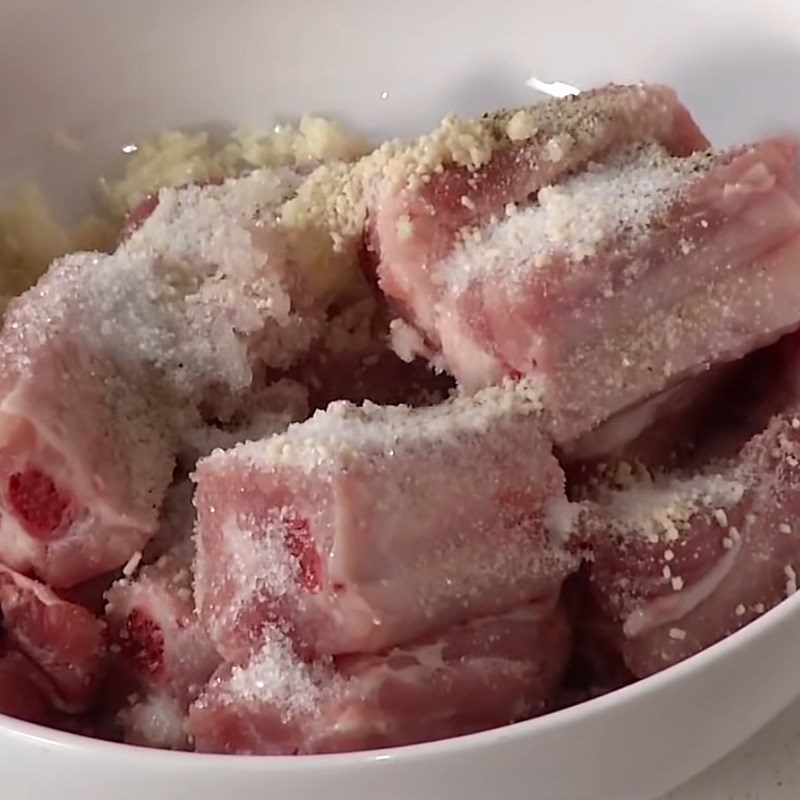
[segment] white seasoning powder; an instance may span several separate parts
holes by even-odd
[[[793,595],[797,590],[797,577],[794,568],[790,565],[786,565],[784,568],[784,573],[786,580],[785,592],[787,597]]]
[[[570,262],[578,263],[595,255],[602,242],[621,234],[629,246],[634,246],[645,237],[652,222],[665,214],[687,186],[697,178],[697,171],[711,165],[712,159],[707,153],[685,158],[672,158],[658,145],[640,146],[615,152],[599,164],[591,164],[586,170],[555,185],[543,187],[534,202],[501,220],[476,241],[468,229],[460,245],[441,265],[445,282],[462,289],[475,277],[500,274],[512,280],[522,281],[541,268],[554,256],[563,254]]]
[[[123,575],[129,578],[134,574],[140,563],[142,558],[141,550],[133,554],[123,568]]]
[[[437,447],[439,442],[446,443],[504,431],[526,419],[535,420],[542,411],[540,382],[528,380],[482,390],[473,396],[459,396],[434,406],[419,408],[403,406],[380,406],[368,401],[360,406],[344,401],[332,402],[325,411],[317,411],[310,419],[289,426],[286,432],[261,441],[243,443],[228,451],[215,451],[200,463],[210,465],[239,460],[257,465],[278,463],[295,465],[308,472],[334,467],[340,457],[357,453],[363,455],[369,453],[387,456]]]
[[[342,682],[336,674],[329,660],[323,659],[308,663],[297,657],[290,642],[277,631],[271,631],[270,636],[261,649],[257,651],[246,665],[233,667],[228,679],[217,688],[236,701],[268,703],[275,706],[285,721],[300,714],[313,714],[324,698],[337,692]]]
[[[413,234],[413,226],[410,217],[406,214],[399,217],[396,224],[396,232],[399,240],[404,241],[410,239]]]

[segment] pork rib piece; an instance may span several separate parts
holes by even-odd
[[[550,536],[546,517],[564,501],[563,475],[540,428],[537,393],[525,383],[418,409],[337,403],[281,435],[212,454],[197,466],[198,551],[195,589],[200,616],[223,656],[235,661],[261,643],[264,623],[279,622],[298,643],[319,653],[374,652],[475,615],[495,613],[553,590],[576,564]]]
[[[582,531],[592,555],[590,582],[593,599],[611,626],[613,640],[632,672],[639,676],[651,674],[709,646],[749,622],[796,590],[800,556],[800,405],[797,398],[744,445],[735,457],[708,467],[693,476],[626,476],[626,486],[601,491],[598,504],[586,504],[582,513]]]
[[[37,666],[52,688],[47,694],[52,706],[62,711],[73,713],[86,710],[94,700],[105,674],[107,653],[104,624],[83,607],[62,600],[47,587],[0,564],[0,617],[9,643]]]
[[[309,664],[298,659],[285,639],[272,639],[243,666],[223,667],[190,710],[187,727],[199,752],[270,754],[327,753],[393,746],[460,735],[510,723],[544,711],[563,675],[570,650],[570,630],[566,615],[552,597],[495,616],[472,620],[415,643],[395,648],[383,655],[355,655]]]
[[[437,306],[441,299],[437,264],[452,250],[459,230],[480,226],[503,215],[508,204],[525,203],[543,187],[556,182],[621,145],[642,141],[663,143],[670,153],[681,156],[707,147],[707,141],[671,89],[659,85],[609,86],[564,99],[552,100],[517,111],[501,111],[474,121],[445,120],[437,131],[390,156],[367,191],[371,222],[371,244],[379,256],[380,287],[415,327],[421,343],[426,336],[428,346],[437,352],[445,343]],[[482,357],[473,369],[503,374],[476,347],[472,349]],[[461,379],[467,377],[465,354],[464,369],[454,372]],[[486,375],[476,374],[473,379],[484,384]],[[383,148],[369,158],[376,162]]]
[[[18,571],[33,572],[51,585],[71,586],[123,564],[152,535],[157,523],[157,508],[173,468],[171,436],[158,396],[142,373],[130,365],[137,358],[135,338],[122,332],[131,324],[148,330],[162,322],[161,311],[131,300],[154,286],[140,275],[148,268],[143,262],[94,254],[77,254],[56,263],[36,287],[11,304],[0,339],[0,558]],[[147,347],[144,332],[138,342]],[[120,336],[105,336],[115,329]]]
[[[540,189],[536,202],[511,208],[503,218],[491,224],[462,230],[454,247],[442,258],[424,261],[425,281],[388,259],[381,266],[385,290],[397,300],[402,320],[395,323],[396,347],[410,355],[422,349],[469,390],[506,376],[535,375],[543,379],[545,402],[556,441],[567,442],[616,413],[716,363],[733,360],[776,339],[800,322],[800,283],[797,279],[800,247],[800,192],[794,172],[796,146],[778,139],[724,153],[703,152],[678,158],[657,144],[625,146],[558,184]],[[401,271],[409,291],[397,292],[394,273]]]
[[[190,438],[194,446],[205,418],[236,424],[259,369],[285,366],[307,347],[319,323],[293,313],[285,251],[271,208],[286,194],[282,175],[263,170],[225,185],[162,191],[156,212],[112,255],[76,254],[55,263],[41,282],[11,305],[0,340],[0,558],[18,570],[32,572],[52,586],[69,587],[121,566],[152,537],[158,523],[158,510],[172,475],[176,455]]]
[[[643,402],[621,412],[556,452],[567,474],[567,492],[572,497],[587,497],[587,490],[597,477],[623,463],[639,465],[656,472],[697,470],[710,462],[733,457],[750,438],[764,429],[772,416],[782,411],[795,399],[797,391],[796,360],[800,340],[796,331],[774,343],[753,352],[739,360],[716,365],[707,371],[691,377]]]
[[[126,741],[133,744],[186,750],[188,744],[180,723],[187,710],[220,662],[220,658],[197,618],[192,591],[191,561],[193,554],[192,540],[187,538],[150,565],[143,567],[137,576],[118,580],[107,593],[106,617],[109,628],[109,638],[115,651],[116,693],[125,697],[125,704],[118,716]]]

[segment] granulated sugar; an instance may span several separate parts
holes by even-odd
[[[624,246],[633,247],[646,238],[650,225],[665,214],[692,182],[715,163],[714,155],[704,153],[685,158],[673,158],[659,145],[638,146],[619,151],[583,172],[558,184],[541,188],[536,201],[487,229],[464,232],[462,245],[454,251],[441,268],[446,281],[463,288],[473,279],[499,273],[511,280],[522,281],[532,271],[542,267],[556,255],[577,263],[594,256],[601,244],[614,239],[616,247]]]
[[[599,499],[608,514],[608,521],[619,534],[640,536],[656,541],[663,537],[668,541],[674,541],[697,513],[711,511],[718,520],[724,507],[735,505],[741,498],[745,488],[742,483],[720,474],[701,474],[691,478],[661,476],[651,477],[647,475],[624,489],[605,489],[600,486]]]
[[[318,411],[310,420],[290,426],[286,433],[260,442],[247,442],[227,452],[216,451],[204,462],[211,464],[216,460],[232,458],[259,463],[269,462],[300,465],[305,471],[321,467],[345,453],[377,453],[391,457],[396,453],[422,448],[436,449],[440,443],[471,435],[490,435],[493,428],[500,429],[529,416],[533,427],[541,411],[541,390],[536,382],[525,381],[487,389],[471,397],[459,397],[431,407],[411,409],[405,406],[383,407],[368,402],[360,407],[345,401],[334,402],[324,411]]]
[[[232,667],[229,678],[214,686],[231,702],[258,703],[262,702],[274,705],[286,722],[298,714],[314,715],[322,700],[337,691],[341,681],[336,675],[330,660],[320,659],[310,663],[302,660],[297,656],[288,640],[278,631],[272,631],[262,646],[245,665]]]

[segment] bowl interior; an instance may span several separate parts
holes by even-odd
[[[308,0],[287,3],[280,0],[142,0],[134,4],[99,0],[12,0],[0,6],[0,73],[4,76],[0,102],[0,190],[32,178],[42,181],[59,214],[72,217],[85,209],[99,174],[118,168],[122,146],[154,132],[177,127],[223,128],[244,123],[263,126],[309,111],[331,115],[375,138],[426,131],[447,112],[475,114],[491,108],[528,102],[539,95],[525,83],[531,75],[584,87],[608,81],[657,80],[673,84],[716,144],[728,144],[800,127],[800,83],[792,78],[800,68],[800,5],[793,0],[772,0],[767,14],[760,0],[697,0],[689,5],[660,0],[637,4],[621,0],[507,0],[498,9],[482,0],[406,0],[402,3]],[[64,149],[64,134],[81,149]]]
[[[795,0],[773,0],[767,9],[761,0],[699,0],[687,5],[668,0],[632,3],[621,0],[507,0],[498,6],[481,0],[405,0],[401,3],[252,0],[140,0],[134,4],[104,0],[27,0],[0,5],[0,193],[33,178],[43,185],[58,216],[66,220],[82,213],[90,203],[98,175],[111,172],[123,157],[121,147],[160,130],[179,127],[221,129],[242,123],[263,126],[310,111],[332,116],[375,138],[414,134],[430,128],[446,111],[472,115],[493,107],[530,102],[540,96],[525,83],[531,77],[562,80],[581,87],[609,81],[659,80],[673,85],[716,144],[732,144],[759,136],[800,130],[800,4]],[[397,749],[395,757],[465,748],[580,721],[691,676],[798,612],[795,597],[723,643],[662,674],[582,706],[504,729],[448,742]],[[66,747],[117,748],[2,718],[1,725],[25,738]],[[141,752],[144,758],[185,758],[180,754]],[[78,145],[75,150],[63,147],[64,134]]]

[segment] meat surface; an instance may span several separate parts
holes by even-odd
[[[552,596],[498,616],[475,619],[418,642],[394,648],[384,655],[354,655],[309,664],[297,658],[287,640],[272,639],[243,666],[223,667],[190,710],[187,725],[199,752],[266,754],[329,753],[401,745],[470,733],[527,718],[545,710],[563,674],[570,650],[570,629],[565,613]]]
[[[442,257],[420,261],[423,279],[406,264],[384,257],[379,268],[383,288],[396,303],[401,318],[394,323],[396,349],[408,356],[423,352],[468,390],[511,376],[536,375],[544,381],[544,397],[554,438],[565,445],[608,418],[717,363],[734,360],[796,328],[800,319],[800,283],[797,279],[800,244],[800,192],[794,172],[795,145],[782,139],[722,153],[704,152],[678,157],[656,143],[618,148],[581,172],[540,190],[534,203],[513,206],[491,224],[462,229],[450,250]],[[417,237],[413,226],[404,232],[413,246]]]
[[[796,398],[745,443],[734,457],[713,462],[693,475],[652,476],[646,472],[624,475],[619,483],[600,491],[597,502],[584,504],[580,525],[592,556],[590,571],[591,593],[605,621],[606,636],[622,654],[630,670],[640,678],[682,660],[739,629],[795,591],[800,560],[800,401]]]
[[[564,503],[563,475],[539,426],[539,406],[536,391],[525,383],[418,409],[337,403],[281,435],[212,454],[197,466],[198,551],[195,590],[200,616],[221,653],[229,660],[237,660],[262,643],[264,625],[276,622],[301,645],[319,653],[375,652],[476,615],[496,613],[554,590],[577,563],[550,534],[547,517]]]
[[[610,418],[596,428],[556,451],[567,476],[567,490],[571,500],[586,497],[593,484],[621,464],[643,466],[654,472],[663,473],[673,470],[679,473],[700,469],[710,462],[735,457],[750,438],[764,429],[773,415],[782,412],[797,395],[797,355],[800,344],[800,334],[794,331],[773,344],[755,351],[740,360],[718,365]]]
[[[271,411],[261,403],[259,421],[238,418],[255,402],[248,394],[266,367],[283,368],[308,347],[321,322],[308,311],[314,300],[287,271],[287,252],[273,210],[295,184],[266,169],[221,185],[161,191],[157,208],[113,255],[75,254],[55,263],[39,284],[12,304],[0,340],[0,558],[17,570],[31,572],[55,587],[71,587],[124,564],[155,533],[161,504],[179,452],[204,440],[202,428],[211,422],[228,428],[261,422]],[[258,382],[258,400],[263,400],[263,384]]]
[[[0,651],[0,714],[5,714],[29,722],[50,726],[54,721],[53,709],[50,700],[53,691],[50,683],[38,667],[19,651],[3,647]]]
[[[369,194],[373,249],[380,255],[378,272],[381,288],[415,327],[418,338],[436,353],[446,344],[437,306],[441,299],[437,264],[449,254],[461,229],[478,227],[504,215],[507,204],[525,203],[546,186],[600,158],[617,146],[640,141],[662,142],[674,155],[686,155],[707,146],[707,141],[671,89],[661,86],[611,86],[572,97],[545,102],[529,108],[493,114],[468,122],[445,120],[440,129],[401,152],[382,172]],[[471,349],[478,361],[473,367],[478,373],[488,369],[496,380],[502,374],[478,347]],[[463,355],[464,370],[453,369],[460,381],[467,377],[468,354]],[[441,164],[442,150],[451,158]],[[485,374],[474,378],[483,385]]]
[[[105,674],[107,653],[104,624],[83,607],[63,600],[43,584],[25,577],[0,564],[0,615],[7,642],[35,665],[46,682],[35,681],[40,688],[45,685],[48,702],[56,709],[72,713],[87,710],[95,699]]]
[[[112,352],[122,341],[102,342],[103,331],[126,322],[146,323],[135,316],[138,309],[123,310],[129,296],[145,288],[136,273],[143,264],[95,254],[69,256],[53,266],[45,279],[9,307],[0,343],[0,558],[18,571],[32,572],[53,586],[71,586],[123,564],[155,531],[158,505],[173,468],[171,435],[158,398],[143,376],[125,368],[136,358],[132,341],[130,353]]]
[[[726,392],[736,387],[747,366],[739,361],[720,365],[684,381],[644,401],[613,416],[592,430],[572,441],[559,451],[559,457],[568,476],[568,483],[584,480],[598,470],[620,462],[637,463],[652,469],[664,470],[681,465],[691,459],[696,450],[707,434],[709,421],[717,412]]]
[[[189,746],[180,723],[187,710],[220,662],[220,658],[197,618],[192,591],[191,561],[193,554],[192,540],[187,537],[153,563],[142,568],[136,577],[124,577],[115,583],[107,593],[106,617],[109,628],[109,638],[114,649],[115,684],[112,695],[125,699],[118,717],[127,743],[184,750]]]

